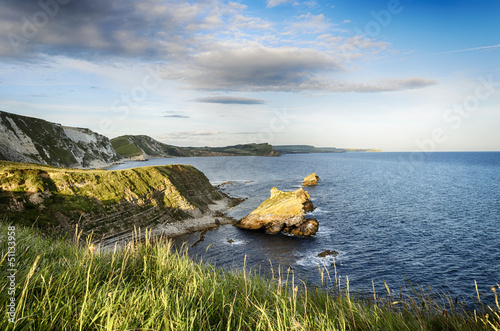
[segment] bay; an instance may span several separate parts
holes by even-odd
[[[229,195],[247,199],[228,213],[237,219],[246,215],[269,197],[271,188],[276,187],[282,190],[294,190],[301,187],[302,178],[315,171],[321,178],[318,186],[306,188],[316,208],[310,215],[318,219],[320,226],[317,235],[311,238],[298,238],[282,235],[273,235],[226,226],[206,233],[203,241],[189,248],[189,255],[227,269],[245,267],[266,272],[272,269],[292,270],[297,277],[316,284],[320,283],[319,267],[343,278],[348,276],[351,289],[371,291],[373,281],[378,292],[384,290],[384,281],[393,289],[412,283],[434,291],[447,293],[452,298],[466,299],[476,296],[474,280],[487,300],[492,298],[490,288],[500,283],[500,152],[444,152],[426,153],[360,153],[284,155],[280,157],[222,157],[154,159],[144,162],[130,162],[115,166],[111,170],[150,165],[177,164],[191,164],[203,172],[214,185],[230,181],[223,189]],[[185,242],[188,247],[199,239],[199,234],[191,234],[176,238],[179,247]],[[316,255],[327,249],[339,251],[337,258],[320,258]]]

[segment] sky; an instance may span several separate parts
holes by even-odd
[[[500,1],[362,0],[332,0],[328,1],[274,0],[235,1],[125,0],[0,0],[0,110],[40,118],[70,126],[85,127],[112,138],[126,134],[145,134],[165,143],[180,146],[222,146],[247,143],[296,144],[344,148],[377,148],[386,151],[500,151]]]

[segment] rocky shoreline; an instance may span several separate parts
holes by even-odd
[[[264,229],[268,234],[282,233],[297,236],[310,236],[316,234],[319,225],[316,219],[304,217],[306,213],[314,209],[308,193],[301,188],[292,192],[284,192],[273,187],[270,197],[251,213],[237,221],[224,214],[245,199],[231,198],[212,185],[204,174],[192,166],[184,165],[153,166],[120,170],[88,170],[60,168],[35,164],[0,161],[0,211],[15,224],[38,227],[45,234],[71,238],[78,234],[82,240],[90,239],[94,244],[109,248],[118,243],[133,239],[138,229],[144,232],[141,237],[148,231],[152,235],[170,238],[198,231],[206,231],[222,225],[230,224],[247,229]]]
[[[225,195],[222,199],[215,201],[208,205],[209,211],[195,217],[176,221],[168,222],[143,229],[138,234],[138,231],[132,232],[127,232],[120,235],[108,238],[104,238],[95,243],[102,250],[107,251],[112,250],[115,246],[119,247],[132,240],[143,240],[148,230],[152,236],[166,238],[174,238],[183,235],[198,232],[205,232],[217,228],[221,225],[227,225],[232,224],[236,221],[224,214],[238,203],[239,199],[229,197]]]

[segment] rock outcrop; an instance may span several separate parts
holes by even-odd
[[[330,256],[335,257],[339,255],[339,253],[338,252],[334,250],[330,250],[328,249],[318,254],[317,257],[323,258],[326,257]]]
[[[319,176],[316,175],[316,173],[313,173],[305,177],[303,181],[302,186],[311,186],[318,185],[318,180],[320,180]]]
[[[39,165],[0,161],[0,212],[8,217],[13,223],[38,227],[42,230],[71,235],[77,225],[84,235],[94,232],[94,238],[99,239],[103,234],[108,238],[132,231],[136,228],[150,228],[162,224],[168,224],[195,217],[210,214],[210,208],[215,201],[221,202],[228,198],[214,188],[204,174],[192,166],[183,165],[152,166],[116,171],[65,169]]]
[[[263,229],[272,234],[281,232],[299,236],[310,236],[316,234],[319,224],[315,218],[305,219],[305,213],[314,209],[308,193],[301,188],[295,191],[283,192],[274,187],[271,190],[271,197],[262,203],[259,207],[243,218],[235,223],[235,226],[246,229],[255,229],[253,230]]]
[[[24,162],[30,162],[62,167],[89,168],[98,168],[108,166],[119,161],[119,158],[115,152],[108,138],[88,129],[64,126],[36,118],[18,115],[0,111],[0,159],[9,161]]]

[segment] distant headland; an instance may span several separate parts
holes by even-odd
[[[283,145],[273,146],[268,143],[251,143],[220,147],[180,147],[163,143],[145,135],[123,135],[112,139],[86,128],[70,127],[36,118],[0,111],[0,160],[40,164],[61,167],[92,169],[105,167],[125,161],[132,161],[147,160],[151,158],[227,156],[279,156],[283,154],[310,153],[381,152],[377,149],[360,149],[325,147],[316,147],[309,145]]]
[[[325,147],[315,147],[311,145],[275,145],[273,149],[282,154],[288,154],[311,153],[335,153],[358,152],[383,152],[379,149],[365,149],[347,148]]]

